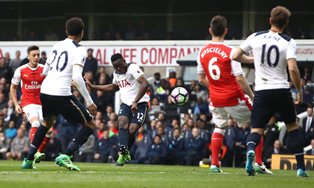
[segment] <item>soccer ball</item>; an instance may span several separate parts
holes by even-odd
[[[187,90],[185,88],[181,87],[177,87],[173,89],[170,95],[171,97],[171,101],[176,104],[179,105],[183,105],[187,102],[189,98],[189,94]]]

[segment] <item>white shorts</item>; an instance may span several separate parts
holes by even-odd
[[[27,119],[30,123],[33,118],[38,118],[39,122],[42,123],[43,121],[42,105],[33,104],[29,104],[29,105],[24,106],[22,110],[26,114],[27,118]]]
[[[234,106],[224,107],[214,107],[210,105],[209,107],[211,112],[212,112],[213,117],[213,121],[215,125],[219,128],[225,128],[227,125],[227,121],[229,117],[229,115],[237,121],[239,127],[243,127],[241,126],[245,123],[249,123],[250,121],[251,112],[246,103],[244,102],[246,101],[241,101],[238,105]]]

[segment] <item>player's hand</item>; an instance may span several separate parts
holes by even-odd
[[[97,107],[94,103],[90,105],[89,104],[88,109],[91,115],[95,116],[97,112]]]
[[[298,92],[296,95],[296,100],[295,98],[294,104],[296,104],[297,105],[302,103],[303,101],[303,99],[302,92]]]
[[[253,103],[255,95],[254,97],[254,93],[251,98],[250,96],[250,98],[252,103]]]
[[[15,107],[15,111],[20,114],[24,113],[23,112],[21,107],[19,106],[21,105],[16,105]]]
[[[134,114],[137,110],[137,103],[133,102],[132,101],[131,110]]]
[[[76,86],[73,80],[71,82],[71,87],[76,87]]]

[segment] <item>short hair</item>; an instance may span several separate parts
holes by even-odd
[[[119,53],[115,53],[117,54],[113,54],[111,57],[111,62],[115,62],[116,60],[123,59],[123,56]]]
[[[280,6],[275,6],[277,7],[273,8],[270,14],[271,23],[277,27],[282,28],[286,26],[288,23],[290,15],[291,17],[291,13],[286,7]]]
[[[27,53],[29,54],[29,52],[35,50],[39,50],[39,47],[35,45],[31,45],[33,46],[29,46],[27,49]]]
[[[217,15],[213,17],[210,23],[210,27],[214,36],[222,36],[224,33],[225,29],[227,26],[227,22],[226,18],[220,15]]]
[[[158,72],[157,72],[153,74],[155,75],[153,76],[159,76],[160,78],[161,74]]]
[[[69,19],[66,21],[65,27],[68,35],[70,35],[77,36],[81,34],[81,33],[84,29],[84,23],[82,19],[78,17],[74,17]]]
[[[157,133],[154,137],[154,138],[159,137],[161,139],[163,138],[159,135]]]

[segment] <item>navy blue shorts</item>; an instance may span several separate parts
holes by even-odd
[[[120,109],[118,115],[119,116],[125,116],[129,119],[129,123],[135,123],[139,125],[140,126],[142,126],[145,120],[147,114],[148,104],[149,103],[143,102],[137,104],[137,111],[133,114],[131,110],[131,106],[129,106],[123,103],[120,105]]]
[[[296,113],[290,89],[275,89],[271,90],[266,90],[256,91],[255,94],[251,116],[251,127],[254,128],[265,128],[265,126],[269,121],[272,116],[277,113],[278,113],[283,121],[287,124],[288,124],[292,123],[296,121]]]
[[[60,114],[67,120],[72,122],[77,123],[83,124],[92,120],[92,116],[86,108],[82,103],[78,101],[76,97],[72,95],[70,96],[55,96],[43,94],[40,95],[40,96],[42,104],[43,116],[44,120],[49,120],[52,116],[56,116]]]

